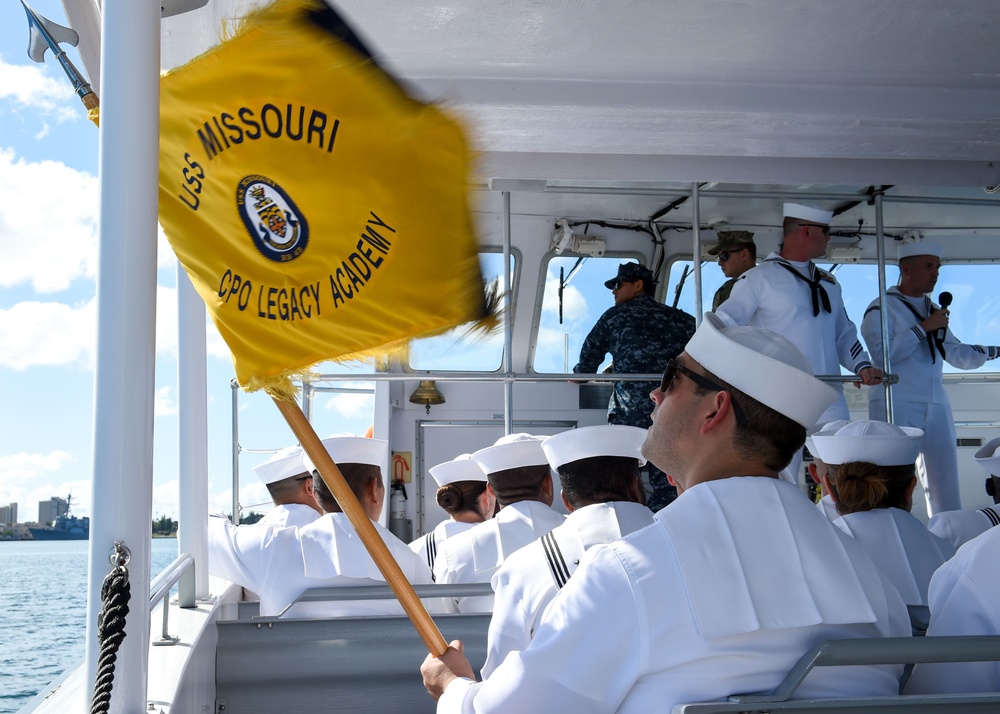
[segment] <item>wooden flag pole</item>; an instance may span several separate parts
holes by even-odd
[[[417,595],[346,481],[297,403],[273,397],[275,403],[352,525],[431,654],[439,658],[449,649],[447,643]]]

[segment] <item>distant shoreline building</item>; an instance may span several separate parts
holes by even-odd
[[[68,500],[58,497],[53,497],[46,501],[38,501],[38,515],[37,522],[43,526],[53,525],[60,516],[68,515],[69,511],[69,504]]]
[[[12,527],[17,524],[18,510],[18,503],[11,503],[4,506],[0,506],[0,527]]]

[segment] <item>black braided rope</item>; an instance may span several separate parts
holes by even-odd
[[[91,714],[100,714],[108,712],[110,704],[118,649],[125,637],[125,622],[129,609],[130,587],[127,568],[119,566],[112,569],[103,582],[101,594],[103,609],[98,618],[97,627],[97,636],[100,646],[97,675],[92,698]]]

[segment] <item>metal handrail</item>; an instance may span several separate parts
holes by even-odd
[[[421,371],[401,373],[381,373],[323,374],[315,377],[313,381],[416,381],[428,379],[444,382],[534,382],[601,381],[605,382],[626,381],[660,381],[663,373],[567,373],[551,374],[503,372]],[[842,382],[847,383],[858,381],[857,375],[815,375],[822,381],[832,383]],[[898,375],[888,374],[883,380],[894,384],[898,382]]]
[[[1000,636],[936,636],[932,637],[909,637],[833,640],[818,644],[802,656],[775,690],[767,694],[751,694],[730,696],[728,701],[738,703],[761,703],[786,701],[792,696],[810,671],[817,666],[874,665],[921,663],[988,661],[1000,660]]]
[[[355,587],[324,587],[307,589],[288,605],[275,617],[280,618],[295,604],[306,602],[338,602],[343,601],[392,599],[397,597],[387,584]],[[422,584],[412,585],[416,595],[421,598],[458,597],[475,597],[492,596],[494,592],[489,582],[482,583]]]
[[[163,615],[161,640],[150,644],[156,646],[174,645],[179,641],[179,637],[173,637],[168,634],[169,604],[168,600],[170,591],[174,585],[179,583],[178,590],[178,606],[185,608],[192,608],[196,606],[196,565],[194,557],[190,554],[184,552],[151,581],[149,602],[150,612],[157,601],[162,601],[162,609]]]

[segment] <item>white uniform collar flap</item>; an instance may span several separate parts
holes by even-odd
[[[676,552],[690,606],[702,637],[708,640],[763,630],[778,630],[827,624],[874,623],[877,619],[855,565],[831,524],[791,485],[773,478],[735,477],[696,485],[684,493],[676,502],[656,515],[666,529]],[[779,563],[780,578],[767,577]],[[873,567],[867,577],[878,577]]]

